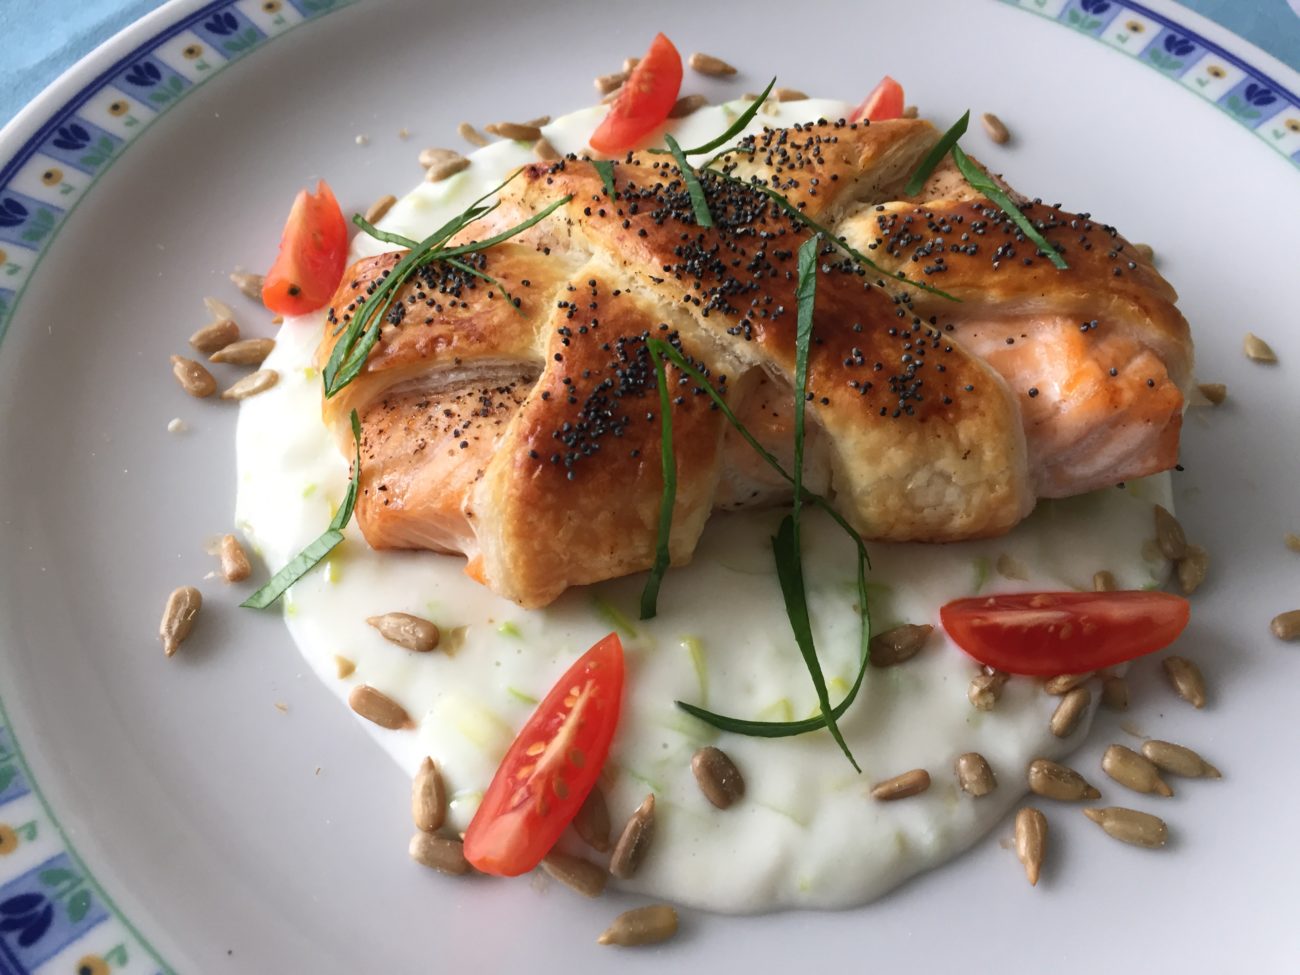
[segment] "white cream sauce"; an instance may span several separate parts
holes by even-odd
[[[871,607],[877,632],[902,621],[937,626],[922,654],[896,669],[873,669],[841,727],[864,771],[858,776],[825,732],[776,741],[720,734],[674,707],[676,698],[733,715],[779,720],[814,714],[816,700],[783,610],[768,541],[781,512],[714,515],[689,567],[672,570],[665,580],[655,621],[635,620],[642,576],[571,591],[544,611],[525,611],[466,578],[461,557],[370,550],[354,525],[329,559],[292,588],[284,600],[285,620],[300,650],[321,679],[343,698],[356,683],[369,683],[401,703],[418,723],[414,730],[388,731],[366,723],[375,741],[410,774],[427,754],[439,761],[452,795],[450,825],[464,830],[512,737],[565,667],[611,628],[622,634],[629,664],[623,714],[604,780],[616,831],[649,791],[656,793],[658,829],[651,853],[629,888],[671,901],[736,913],[787,907],[842,907],[873,899],[917,872],[954,856],[991,828],[1024,793],[1024,769],[1035,756],[1058,757],[1081,742],[1086,725],[1064,742],[1050,735],[1047,721],[1057,700],[1042,693],[1038,680],[1012,679],[994,712],[975,711],[965,695],[978,666],[945,638],[936,619],[943,602],[979,592],[1090,588],[1093,572],[1108,568],[1124,589],[1161,582],[1168,568],[1151,546],[1153,501],[1169,504],[1168,479],[1161,477],[1067,501],[1042,502],[1033,516],[1005,538],[943,546],[872,544]],[[238,522],[270,569],[278,569],[323,530],[344,493],[349,470],[320,420],[320,379],[312,366],[322,315],[286,321],[266,366],[281,372],[277,387],[243,402],[238,429]],[[806,516],[805,560],[817,646],[836,701],[855,677],[858,629],[853,551],[839,530],[815,512]],[[528,146],[503,141],[478,151],[469,170],[440,184],[423,183],[391,209],[380,227],[418,239],[533,157]],[[748,795],[730,810],[718,811],[704,799],[688,767],[692,753],[707,742],[722,746],[745,775]],[[394,610],[432,618],[444,631],[444,648],[424,655],[388,644],[364,620]],[[985,755],[999,778],[993,794],[976,800],[958,790],[953,771],[955,757],[970,750]],[[917,766],[929,770],[934,785],[921,796],[886,804],[869,797],[871,784]],[[543,130],[560,152],[579,151],[605,109],[592,108],[558,119]],[[743,102],[700,111],[674,127],[683,145],[699,144],[726,128]],[[846,115],[843,102],[787,102],[758,117],[758,125]],[[357,236],[353,258],[389,248],[365,236]],[[1023,567],[1025,580],[999,576],[1001,567]],[[349,677],[338,677],[338,657],[356,664]]]

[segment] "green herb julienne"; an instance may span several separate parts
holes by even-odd
[[[689,195],[698,225],[702,227],[713,227],[713,222],[699,177],[688,161],[681,147],[671,135],[666,135],[665,140],[683,178]]]
[[[754,721],[729,717],[677,700],[676,705],[684,711],[717,728],[755,737],[787,737],[827,728],[857,771],[861,771],[836,723],[856,698],[864,679],[869,661],[870,621],[866,575],[869,562],[861,536],[822,497],[803,490],[802,467],[808,350],[811,340],[818,256],[822,242],[820,236],[813,236],[800,247],[798,293],[799,309],[796,339],[795,416],[795,474],[790,474],[747,430],[709,381],[676,349],[659,338],[647,340],[666,416],[667,381],[662,360],[667,359],[709,395],[728,421],[768,464],[793,485],[795,501],[791,515],[784,519],[772,544],[778,577],[793,632],[818,697],[821,715],[802,721]],[[805,501],[822,509],[854,540],[858,561],[858,603],[861,622],[860,671],[841,703],[831,708],[828,690],[813,641],[799,542],[799,516]],[[665,494],[661,500],[659,543],[663,546],[670,530],[672,505],[665,478]],[[643,609],[653,610],[663,570],[653,574],[643,591]],[[670,434],[661,437],[665,472],[674,468]]]
[[[601,177],[604,188],[611,201],[617,198],[617,192],[615,183],[613,163],[609,160],[597,159],[591,159],[591,163]]]
[[[377,285],[374,292],[362,303],[346,326],[338,326],[344,333],[334,347],[322,374],[326,398],[334,396],[360,373],[379,336],[382,324],[396,293],[423,265],[436,260],[448,260],[489,248],[522,232],[549,216],[553,211],[570,200],[571,195],[560,199],[518,224],[487,239],[453,247],[443,247],[445,243],[473,222],[489,214],[499,205],[499,201],[487,206],[482,204],[517,176],[520,169],[420,242],[378,230],[363,220],[353,221],[378,239],[408,247],[409,251]],[[500,283],[489,279],[507,295],[507,300],[514,303]],[[464,270],[469,267],[462,262],[458,265]]]
[[[657,613],[657,599],[662,580],[670,564],[670,540],[673,511],[675,505],[677,474],[672,425],[672,405],[665,372],[663,354],[656,346],[672,347],[660,340],[652,339],[647,341],[647,350],[652,360],[656,376],[660,405],[661,431],[661,465],[663,484],[660,506],[655,558],[641,597],[639,617],[643,620],[653,618]]]
[[[908,278],[901,271],[890,272],[880,266],[819,223],[808,216],[787,198],[779,192],[757,182],[747,182],[726,174],[718,173],[724,178],[748,187],[764,194],[795,219],[817,233],[821,234],[831,243],[861,265],[868,267],[895,281],[936,295],[951,301],[960,303],[960,299],[937,288]]]
[[[352,517],[358,493],[361,467],[360,452],[360,440],[361,434],[358,414],[354,408],[349,416],[356,450],[352,474],[343,499],[328,529],[306,547],[286,565],[273,575],[270,580],[239,605],[245,608],[262,609],[271,605],[281,597],[283,593],[329,554],[344,538],[342,532]]]
[[[952,156],[957,167],[972,188],[983,193],[1012,219],[1022,231],[1048,258],[1054,266],[1061,270],[1067,270],[1069,265],[1057,250],[1019,209],[1007,194],[954,143],[951,147]]]
[[[829,693],[814,644],[801,555],[801,517],[803,501],[803,465],[806,427],[805,421],[808,360],[813,324],[818,266],[823,237],[816,233],[801,245],[798,254],[798,274],[796,291],[797,313],[794,390],[794,458],[792,511],[782,522],[772,542],[778,577],[792,631],[814,686],[822,715],[826,716],[827,729],[856,770],[860,769],[840,731],[829,701]]]
[[[970,114],[968,109],[941,137],[922,160],[904,188],[905,195],[911,196],[919,192],[933,171],[967,130]]]

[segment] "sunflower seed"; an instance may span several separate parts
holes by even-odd
[[[193,397],[204,398],[213,394],[216,389],[216,381],[209,371],[199,362],[174,354],[170,359],[174,376],[184,391]]]
[[[374,224],[383,218],[397,201],[394,195],[389,194],[381,197],[374,201],[365,213],[364,218],[367,222]]]
[[[996,788],[996,778],[986,759],[978,753],[968,752],[959,756],[955,764],[956,775],[962,790],[975,797],[980,797],[988,794]]]
[[[1149,262],[1154,263],[1154,253],[1153,249],[1149,244],[1143,243],[1137,243],[1133,245],[1136,252],[1144,259]]]
[[[625,74],[630,74],[640,62],[640,57],[629,57],[624,59],[622,69]]]
[[[229,279],[244,296],[254,301],[261,303],[264,277],[259,274],[236,271],[229,274]]]
[[[438,646],[440,635],[438,627],[430,621],[410,614],[398,612],[392,612],[367,618],[367,623],[376,629],[389,642],[417,652],[429,652]]]
[[[916,119],[919,115],[919,108],[915,105],[908,105],[903,109],[902,117],[906,119]]]
[[[604,890],[609,874],[595,864],[583,858],[553,851],[542,860],[541,865],[548,875],[588,898],[599,896]]]
[[[223,301],[213,296],[205,296],[202,300],[208,312],[214,320],[231,319],[235,318],[235,312],[230,306]]]
[[[422,865],[450,875],[462,875],[470,871],[470,866],[464,855],[463,843],[458,839],[432,835],[418,830],[410,840],[408,851],[411,858]]]
[[[1010,140],[1010,133],[1006,126],[997,115],[987,112],[982,114],[981,119],[985,132],[993,142],[1000,145],[1005,144]]]
[[[1196,591],[1202,583],[1207,575],[1209,564],[1208,552],[1201,546],[1193,544],[1188,544],[1185,556],[1176,562],[1176,572],[1180,588],[1185,595],[1190,595]]]
[[[1197,385],[1198,390],[1212,405],[1217,406],[1222,404],[1226,398],[1226,385],[1222,383],[1206,383]]]
[[[209,356],[209,361],[216,363],[229,364],[241,366],[260,366],[274,348],[276,343],[274,339],[266,338],[250,338],[234,342],[218,350]]]
[[[1011,556],[1003,553],[996,559],[995,569],[1002,577],[1013,580],[1024,581],[1028,580],[1028,572],[1023,563]]]
[[[417,159],[418,165],[426,171],[432,167],[448,161],[463,158],[462,154],[453,149],[436,147],[426,147],[419,152]]]
[[[1181,525],[1174,515],[1161,505],[1155,505],[1154,516],[1157,544],[1162,554],[1171,561],[1176,561],[1187,555],[1187,542],[1185,533]]]
[[[636,873],[649,849],[655,835],[655,797],[651,792],[629,819],[616,843],[609,865],[609,873],[618,879],[628,879]]]
[[[550,123],[553,118],[549,115],[541,115],[527,121],[523,124],[540,128]]]
[[[541,132],[539,126],[522,123],[506,122],[499,122],[484,126],[487,132],[505,139],[533,142],[541,137]]]
[[[1044,691],[1050,695],[1063,695],[1084,683],[1094,676],[1093,672],[1078,674],[1064,674],[1053,677],[1046,681],[1043,686]]]
[[[1287,548],[1293,552],[1300,553],[1300,535],[1288,532],[1284,536],[1284,543]]]
[[[334,659],[336,670],[336,678],[343,679],[355,672],[356,666],[355,662],[348,658],[341,655],[335,654]]]
[[[560,159],[561,155],[549,141],[544,137],[537,140],[533,146],[533,152],[540,160],[547,161],[552,161]]]
[[[627,74],[621,71],[599,76],[594,79],[594,84],[596,88],[602,95],[607,94],[619,88],[627,79]]]
[[[601,945],[636,946],[661,943],[673,937],[678,929],[678,914],[670,905],[657,904],[640,907],[620,914],[598,938],[597,943]]]
[[[1061,738],[1069,737],[1077,728],[1091,701],[1091,695],[1087,687],[1076,687],[1065,694],[1052,715],[1049,726],[1055,736]]]
[[[1179,656],[1169,656],[1163,660],[1164,671],[1171,685],[1178,695],[1198,709],[1204,707],[1206,702],[1206,690],[1203,676],[1198,666],[1186,658]]]
[[[587,845],[602,853],[609,850],[611,826],[608,808],[604,794],[599,785],[593,787],[575,816],[572,824],[576,833]]]
[[[1008,674],[996,671],[977,674],[972,680],[968,690],[968,698],[973,706],[980,710],[988,711],[993,709],[1000,697],[1004,686],[1009,678]]]
[[[441,828],[445,820],[446,806],[446,792],[443,778],[438,767],[431,758],[426,756],[417,771],[412,783],[411,806],[413,821],[417,829],[425,833],[434,833]]]
[[[926,791],[932,782],[930,776],[926,769],[913,769],[878,783],[871,790],[872,798],[883,801],[890,801],[910,797]]]
[[[1114,711],[1127,711],[1129,703],[1129,695],[1127,683],[1123,677],[1112,675],[1103,678],[1101,692],[1101,704],[1109,710]]]
[[[1048,830],[1046,817],[1041,811],[1033,807],[1025,807],[1018,811],[1015,821],[1015,847],[1017,856],[1024,867],[1027,879],[1035,887],[1039,879],[1045,852]]]
[[[1105,592],[1114,591],[1118,588],[1115,578],[1111,572],[1107,570],[1102,570],[1095,573],[1093,577],[1093,590],[1097,592]]]
[[[189,344],[203,355],[210,355],[238,340],[240,335],[239,326],[229,317],[219,319],[208,324],[197,330],[189,339]]]
[[[1028,768],[1027,779],[1030,791],[1043,797],[1066,802],[1093,800],[1100,798],[1101,793],[1079,773],[1073,769],[1047,759],[1040,758],[1034,760]]]
[[[159,634],[166,656],[172,656],[191,631],[196,617],[202,605],[201,593],[194,587],[186,586],[175,589],[168,597],[160,623]]]
[[[349,695],[348,702],[351,709],[360,716],[386,729],[395,730],[409,727],[412,723],[408,713],[400,704],[370,685],[362,684],[353,688]]]
[[[461,138],[475,146],[482,147],[489,144],[489,140],[471,124],[467,122],[460,122],[457,128],[457,131]]]
[[[432,166],[426,171],[425,180],[434,183],[442,181],[465,170],[470,164],[470,159],[463,157],[458,157]]]
[[[1172,788],[1160,778],[1158,768],[1146,757],[1122,745],[1112,744],[1107,749],[1101,761],[1101,767],[1106,774],[1122,785],[1141,793],[1155,793],[1165,797],[1173,796]]]
[[[266,391],[275,386],[280,376],[276,370],[262,369],[242,378],[221,393],[221,398],[231,400],[242,400]]]
[[[219,554],[222,577],[228,582],[239,582],[247,578],[251,573],[251,565],[241,544],[233,534],[226,534],[221,539],[219,545]]]
[[[1168,828],[1163,820],[1153,815],[1122,807],[1090,808],[1082,810],[1089,819],[1099,824],[1108,835],[1123,842],[1146,848],[1160,848],[1166,844],[1168,837]]]
[[[804,92],[796,89],[781,87],[773,89],[772,95],[780,103],[807,100],[809,96]]]
[[[732,760],[721,750],[713,746],[707,746],[696,751],[692,758],[691,767],[699,787],[709,802],[719,809],[726,809],[744,797],[745,789],[744,779]]]
[[[721,59],[711,55],[699,52],[690,54],[688,61],[689,67],[698,73],[713,77],[735,75],[737,69]]]
[[[708,104],[707,97],[697,94],[680,97],[670,109],[668,117],[674,119],[686,117],[692,114]]]
[[[1281,640],[1290,641],[1300,638],[1300,609],[1280,613],[1273,618],[1270,624],[1270,629],[1273,635]]]
[[[933,629],[933,625],[923,624],[904,624],[871,637],[869,650],[871,664],[876,667],[883,668],[897,665],[911,659],[922,649]]]
[[[1141,749],[1143,755],[1160,769],[1170,774],[1191,778],[1221,778],[1221,772],[1217,768],[1206,761],[1196,752],[1191,749],[1165,741],[1153,739],[1144,742]]]
[[[1245,354],[1251,360],[1267,364],[1273,364],[1278,362],[1276,354],[1267,342],[1252,333],[1247,332],[1243,344]]]

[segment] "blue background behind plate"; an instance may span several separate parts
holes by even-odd
[[[0,124],[4,123],[67,68],[113,34],[161,4],[161,0],[0,0]],[[1196,0],[1182,0],[1184,5],[1215,21],[1293,67],[1300,68],[1300,15],[1296,11],[1299,0]]]

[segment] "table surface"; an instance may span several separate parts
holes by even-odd
[[[0,38],[4,38],[0,56],[0,125],[10,120],[18,110],[80,58],[128,24],[161,5],[164,0],[3,0],[0,4]],[[1182,4],[1219,23],[1291,66],[1300,69],[1300,0],[1179,0]]]

